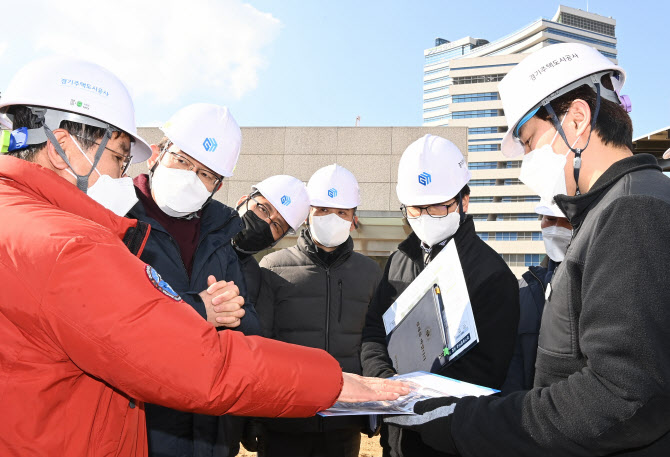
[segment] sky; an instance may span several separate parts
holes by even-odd
[[[112,70],[128,85],[134,97],[138,126],[160,126],[178,109],[190,103],[205,102],[227,105],[241,126],[354,126],[356,117],[361,116],[360,126],[421,126],[422,118],[423,53],[439,37],[452,41],[467,36],[494,41],[542,17],[551,18],[560,4],[593,12],[616,19],[619,63],[628,73],[624,91],[632,100],[635,137],[670,125],[670,64],[665,47],[670,43],[667,32],[670,3],[664,0],[589,0],[555,2],[544,0],[411,1],[351,0],[187,0],[118,0],[114,1],[78,0],[21,0],[22,10],[31,14],[18,14],[3,24],[4,32],[0,37],[0,92],[5,88],[15,72],[27,62],[48,55],[70,55],[94,61]]]

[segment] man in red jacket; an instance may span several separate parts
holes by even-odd
[[[343,373],[336,361],[325,352],[214,329],[181,299],[154,269],[138,260],[150,228],[135,220],[120,218],[90,197],[121,213],[130,200],[121,174],[129,162],[146,160],[150,149],[136,133],[133,104],[124,85],[112,74],[91,63],[51,58],[28,65],[17,74],[0,101],[4,124],[11,122],[14,130],[2,133],[2,150],[16,157],[0,157],[0,276],[3,284],[0,295],[0,455],[104,455],[145,456],[147,451],[143,401],[198,413],[296,417],[309,416],[332,405],[335,400],[358,401],[394,398],[408,390],[396,384],[381,384]]]

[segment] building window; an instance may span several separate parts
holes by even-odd
[[[506,164],[505,168],[513,169],[514,168],[520,168],[521,166],[521,161],[507,161]]]
[[[468,145],[468,152],[490,151],[499,151],[500,149],[500,144],[476,144],[472,145]],[[495,169],[496,167],[497,169],[497,163],[496,165]]]
[[[517,178],[512,178],[508,179],[505,179],[503,185],[507,186],[508,185],[520,185],[524,184]]]
[[[455,119],[470,118],[493,117],[502,116],[501,110],[493,109],[486,110],[474,110],[454,112],[452,117]]]
[[[442,100],[444,99],[448,99],[452,96],[448,95],[442,95],[440,96],[434,97],[432,98],[424,99],[424,103],[425,103]]]
[[[567,25],[602,34],[615,37],[615,26],[601,22],[564,12],[562,12],[557,22]]]
[[[475,180],[470,180],[468,184],[470,187],[485,186],[495,186],[497,180],[493,179],[473,179]]]
[[[601,40],[591,38],[578,34],[556,29],[552,28],[547,28],[545,31],[552,34],[562,36],[573,39],[602,46],[611,48],[616,49],[616,45],[617,44]]]
[[[439,82],[443,81],[447,83],[452,80],[451,79],[451,78],[447,76],[443,77],[439,77],[434,79],[424,81],[424,86],[433,84]]]
[[[471,196],[469,200],[470,203],[492,203],[493,201],[493,197],[480,196],[474,197]]]
[[[506,197],[502,197],[501,202],[505,203],[528,202],[539,202],[541,197],[537,196],[504,196]]]
[[[542,241],[542,232],[495,232],[495,241]]]
[[[424,94],[432,93],[443,90],[447,90],[449,88],[446,86],[440,86],[442,87],[438,87],[424,90]]]
[[[484,93],[462,94],[453,96],[453,102],[456,103],[473,102],[484,101],[499,100],[499,94],[496,92],[488,92]]]
[[[468,44],[454,48],[437,52],[430,54],[425,56],[425,66],[431,65],[450,60],[455,57],[458,57],[464,55],[472,49],[472,44]]]
[[[436,116],[434,117],[424,118],[424,122],[430,122],[442,120],[447,120],[452,118],[452,115],[450,114],[445,114],[447,115]]]
[[[492,74],[488,75],[481,75],[471,76],[453,77],[453,85],[470,84],[482,83],[495,82],[499,82],[504,78],[505,74]]]
[[[428,75],[433,74],[444,71],[449,71],[449,66],[445,66],[440,68],[427,71],[424,72],[424,75]]]
[[[468,168],[471,170],[480,170],[497,169],[498,167],[498,163],[496,162],[474,162],[468,164]],[[472,197],[471,200],[472,202]]]
[[[535,213],[520,213],[516,214],[496,214],[496,221],[537,221],[541,216]]]
[[[477,234],[480,238],[480,239],[484,241],[488,241],[489,239],[489,233],[487,232],[482,232],[484,233],[477,232]]]
[[[533,266],[539,266],[544,256],[543,254],[500,254],[504,261],[511,267],[526,266],[526,267]]]
[[[488,134],[499,133],[498,131],[498,127],[478,127],[476,128],[468,128],[468,134],[472,135],[479,134]],[[473,141],[475,140],[471,140],[469,141]]]
[[[473,221],[479,221],[479,222],[488,220],[488,214],[474,214],[473,216],[472,214]],[[471,181],[469,184],[471,185]]]
[[[429,112],[446,109],[448,108],[448,105],[443,105],[439,106],[430,108],[427,108],[423,110],[424,113]]]

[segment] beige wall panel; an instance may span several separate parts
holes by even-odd
[[[330,128],[326,127],[322,128],[300,127],[287,127],[285,133],[285,153],[289,155],[305,154],[306,155],[328,155],[335,156],[337,149],[337,127]]]
[[[285,153],[285,127],[241,127],[242,135],[242,142],[241,155],[251,154],[274,155],[281,155]]]

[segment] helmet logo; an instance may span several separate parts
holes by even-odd
[[[430,174],[426,172],[422,172],[422,173],[418,175],[418,181],[421,185],[426,186],[431,183],[431,176]]]
[[[291,202],[291,200],[289,196],[285,195],[281,197],[281,201],[282,205],[287,206],[289,206]]]
[[[332,188],[328,190],[328,196],[331,198],[335,198],[337,195],[337,190],[334,188]]]
[[[215,139],[213,137],[211,138],[206,138],[203,144],[204,149],[208,152],[214,152],[216,149],[218,145]]]

